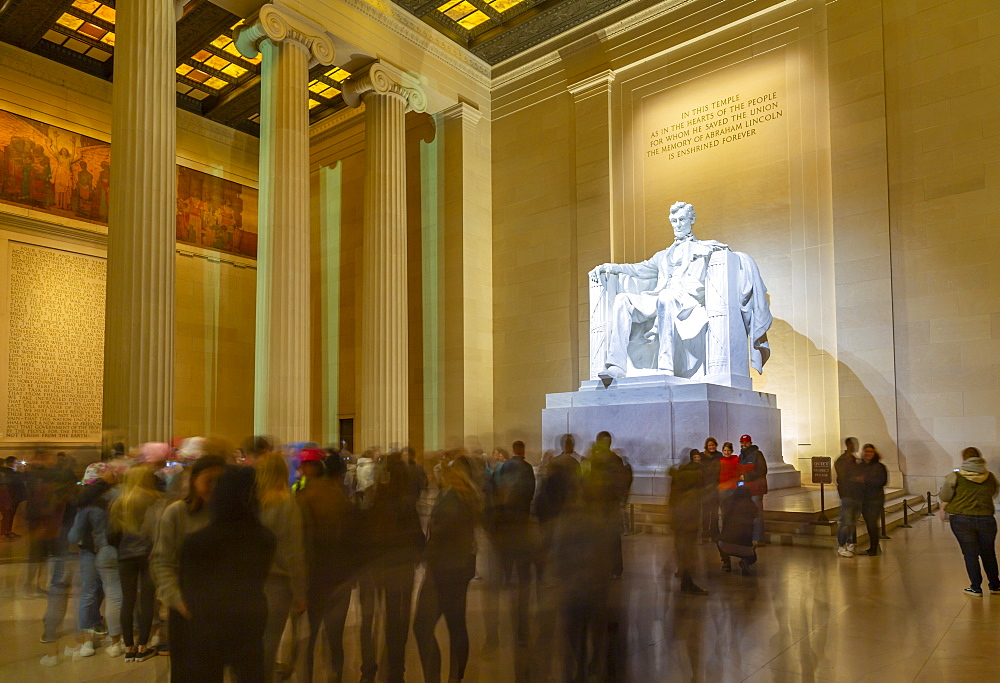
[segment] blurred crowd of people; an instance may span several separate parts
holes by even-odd
[[[99,650],[134,664],[168,653],[173,681],[222,681],[227,668],[236,681],[308,679],[320,663],[337,680],[360,675],[361,681],[418,679],[405,673],[406,650],[411,630],[425,681],[462,681],[470,653],[467,619],[467,591],[474,578],[483,583],[484,657],[494,656],[502,642],[521,652],[541,641],[562,657],[545,657],[542,667],[560,668],[568,681],[604,680],[609,658],[607,598],[611,583],[622,574],[623,509],[632,483],[631,467],[611,448],[611,435],[603,431],[581,456],[571,435],[561,438],[562,452],[546,454],[537,468],[526,461],[524,442],[487,453],[461,449],[417,454],[409,448],[354,453],[307,444],[279,447],[261,436],[234,450],[212,439],[190,438],[177,448],[154,442],[88,465],[79,483],[72,459],[38,454],[26,467],[15,460],[0,479],[0,509],[6,535],[25,500],[32,558],[20,589],[48,597],[41,641],[52,645],[41,664],[56,667],[63,659],[93,656]],[[353,601],[360,618],[360,672],[344,672],[345,623]],[[518,657],[518,680],[548,679],[550,672],[529,671],[531,657]],[[447,629],[449,661],[443,662],[435,631],[442,618]],[[62,631],[75,596],[76,632]],[[325,633],[325,648],[315,647]]]
[[[419,454],[408,448],[351,453],[344,447],[323,449],[313,444],[278,445],[257,436],[235,450],[214,439],[191,438],[176,446],[149,442],[128,453],[119,445],[108,458],[88,464],[80,479],[73,458],[39,451],[27,463],[8,456],[0,467],[0,542],[14,542],[25,530],[28,559],[18,589],[30,597],[47,597],[41,641],[52,645],[42,665],[104,653],[134,663],[169,654],[172,681],[223,681],[227,668],[237,681],[310,680],[318,666],[335,680],[420,680],[404,668],[411,631],[424,681],[463,681],[471,650],[467,602],[471,581],[481,582],[482,658],[493,658],[503,645],[514,649],[515,680],[614,680],[622,649],[610,595],[624,568],[622,541],[624,511],[633,480],[630,466],[613,448],[610,433],[601,431],[581,456],[572,435],[562,436],[559,451],[547,451],[535,467],[526,460],[524,442],[491,451],[455,449]],[[670,471],[669,502],[681,593],[707,595],[695,581],[699,542],[716,544],[724,571],[749,575],[763,544],[763,496],[767,494],[767,462],[747,433],[738,451],[712,437]],[[971,579],[967,595],[982,596],[980,560],[992,593],[1000,593],[992,500],[999,487],[978,450],[969,448],[941,491]],[[858,515],[867,522],[871,555],[879,554],[879,527],[888,475],[875,446],[849,438],[835,465],[840,496],[839,555],[853,557]],[[357,614],[355,651],[360,652],[359,672],[344,671],[347,614]],[[444,663],[436,633],[442,619],[448,635],[448,661]],[[76,630],[66,634],[62,626],[74,606]]]

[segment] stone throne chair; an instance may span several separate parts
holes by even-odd
[[[751,388],[748,331],[751,326],[747,304],[749,292],[741,292],[741,281],[748,282],[750,278],[740,278],[740,270],[745,267],[738,252],[722,249],[712,252],[707,268],[705,280],[705,304],[708,320],[706,329],[695,342],[704,348],[703,360],[692,373],[678,378],[747,389]],[[653,290],[657,280],[638,278],[628,275],[602,273],[590,278],[590,380],[598,380],[600,373],[605,370],[615,297],[620,293],[637,293]],[[655,318],[645,322],[633,323],[628,345],[626,377],[670,376],[657,367],[658,343]]]

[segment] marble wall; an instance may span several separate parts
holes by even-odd
[[[848,434],[878,445],[897,484],[905,474],[914,490],[930,489],[955,463],[961,446],[974,443],[996,458],[1000,388],[996,340],[1000,334],[1000,301],[988,265],[997,252],[998,118],[989,103],[997,98],[1000,15],[991,3],[968,1],[881,2],[874,0],[744,1],[720,6],[697,1],[659,4],[630,17],[582,28],[499,66],[494,73],[493,138],[494,234],[494,288],[497,428],[510,438],[526,437],[535,453],[555,446],[540,443],[540,412],[546,393],[574,390],[587,371],[585,272],[603,260],[632,261],[647,257],[666,243],[664,211],[675,200],[693,201],[699,213],[695,231],[701,239],[720,239],[759,261],[776,319],[770,335],[773,356],[754,388],[776,394],[782,415],[783,457],[808,473],[809,456],[836,454]],[[739,102],[760,109],[768,103],[750,101],[773,92],[774,108],[758,112],[757,131],[741,139]],[[606,98],[589,96],[597,82],[606,83]]]
[[[236,442],[252,432],[252,373],[254,350],[255,260],[188,245],[178,245],[175,329],[175,435],[213,434]],[[111,84],[0,42],[0,108],[101,140],[110,140]],[[178,164],[248,186],[257,187],[257,140],[184,111],[178,111]],[[0,205],[0,228],[15,235],[23,234],[34,243],[41,239],[48,247],[103,256],[106,248],[106,228],[93,223],[50,215],[24,207]],[[9,439],[0,442],[0,448],[16,450],[39,440]],[[0,344],[7,345],[7,333],[0,333]]]
[[[778,396],[784,459],[807,472],[809,456],[838,453],[844,435],[878,444],[898,483],[903,472],[914,490],[932,489],[965,444],[980,445],[998,467],[1000,409],[1000,281],[989,271],[999,246],[1000,120],[996,110],[1000,57],[1000,9],[986,0],[761,0],[662,2],[631,13],[626,6],[491,69],[389,3],[295,1],[322,22],[346,28],[367,51],[419,73],[430,100],[429,114],[408,117],[407,174],[411,433],[417,446],[506,444],[525,438],[532,459],[555,444],[541,444],[541,413],[547,393],[573,391],[588,374],[587,270],[600,262],[639,260],[666,244],[664,212],[678,198],[696,203],[698,237],[725,241],[759,260],[776,318],[770,337],[773,357],[753,387]],[[313,322],[313,436],[324,441],[336,439],[339,419],[354,416],[363,188],[364,112],[352,112],[312,128]],[[177,257],[177,434],[207,432],[238,439],[251,430],[255,262],[186,246]],[[111,85],[0,43],[0,108],[108,141]],[[179,111],[178,164],[251,186],[257,182],[257,140]],[[2,228],[102,254],[101,226],[39,215],[26,208],[3,207]]]
[[[993,269],[1000,250],[1000,116],[996,104],[1000,96],[1000,7],[991,2],[957,0],[948,2],[886,3],[881,30],[884,37],[889,214],[894,326],[898,429],[902,466],[920,491],[957,460],[960,450],[969,444],[982,448],[994,472],[1000,467],[1000,280]]]

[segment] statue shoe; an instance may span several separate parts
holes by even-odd
[[[608,365],[604,371],[598,373],[598,377],[602,379],[610,379],[621,378],[625,376],[625,370],[615,365]]]

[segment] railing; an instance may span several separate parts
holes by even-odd
[[[905,495],[903,498],[903,522],[898,528],[913,528],[909,521],[909,513],[917,514],[917,511],[910,508]],[[881,515],[881,527],[880,540],[892,540],[887,534],[885,509],[883,508]],[[932,497],[938,497],[929,491],[926,494],[926,509],[925,516],[933,516],[932,505]]]

